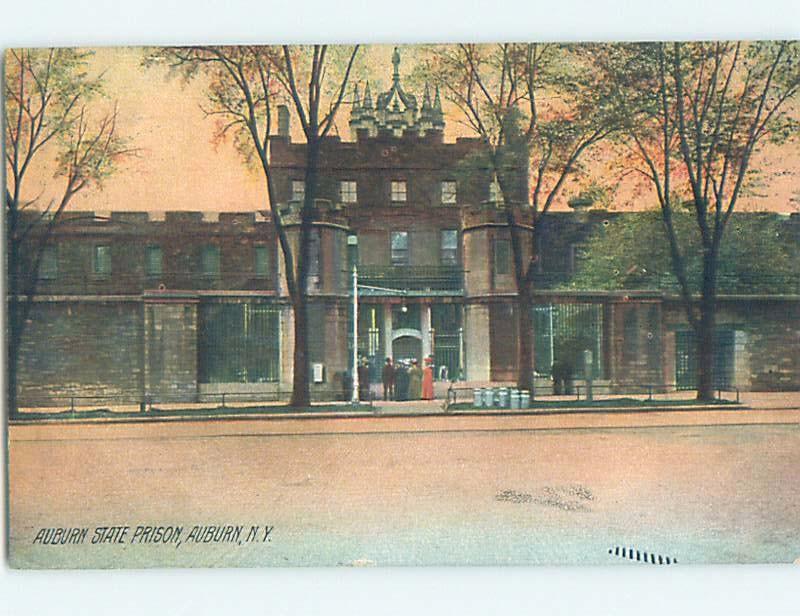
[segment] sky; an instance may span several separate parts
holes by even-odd
[[[147,49],[134,47],[94,48],[91,70],[102,74],[107,98],[97,104],[108,106],[118,105],[118,129],[136,150],[136,155],[125,160],[118,172],[99,189],[86,190],[75,196],[70,208],[74,210],[91,210],[101,213],[116,210],[135,211],[197,210],[210,212],[229,211],[254,211],[268,206],[263,176],[257,168],[248,167],[230,141],[215,140],[216,119],[207,117],[202,110],[205,95],[202,81],[187,83],[160,66],[142,67],[142,59]],[[798,193],[800,189],[800,154],[796,142],[780,148],[769,147],[754,164],[770,171],[786,170],[758,189],[758,197],[746,197],[737,207],[741,210],[769,210],[787,213],[799,210]],[[370,79],[374,98],[380,89],[388,87],[391,75],[391,45],[370,45],[363,48],[354,76],[359,82]],[[43,202],[54,197],[63,184],[63,179],[53,177],[52,158],[43,155],[31,169],[25,192],[28,198],[39,195]],[[655,206],[654,194],[630,177],[618,187],[612,207],[619,209],[640,209]],[[457,110],[445,103],[446,126],[445,139],[449,141],[470,133],[457,122]],[[409,74],[413,68],[417,49],[406,45],[402,50],[401,74],[405,85],[421,98],[421,93],[409,83]],[[574,182],[566,185],[553,209],[566,209],[566,200],[582,188]],[[339,114],[336,129],[343,139],[349,139],[348,108],[343,108]],[[608,183],[608,170],[599,164],[590,172],[602,183]],[[292,116],[294,140],[300,140],[297,117]]]

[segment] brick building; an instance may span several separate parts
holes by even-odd
[[[425,88],[421,103],[403,88],[396,53],[391,88],[373,99],[369,85],[355,95],[350,121],[352,141],[329,136],[322,144],[310,280],[312,395],[318,399],[342,398],[344,377],[351,367],[351,268],[359,264],[359,354],[369,360],[375,382],[384,358],[434,358],[437,377],[479,382],[513,380],[516,360],[515,293],[509,236],[495,180],[481,163],[482,145],[475,138],[444,142],[440,93]],[[288,398],[292,366],[292,313],[287,295],[282,259],[270,220],[259,213],[217,214],[172,211],[162,215],[119,211],[102,218],[85,211],[65,215],[41,260],[37,293],[20,354],[20,405],[59,405],[71,396],[116,402],[213,400],[219,394]],[[554,360],[570,357],[577,377],[583,377],[582,351],[592,350],[595,380],[620,391],[652,385],[691,388],[694,376],[692,339],[678,297],[661,291],[558,291],[581,257],[580,248],[599,223],[622,214],[555,212],[546,218],[534,310],[536,384],[546,389]],[[800,389],[800,297],[773,296],[720,297],[717,372],[720,387],[768,390]],[[278,204],[291,241],[296,243],[299,229],[298,208],[304,193],[304,144],[291,141],[288,110],[280,109],[279,133],[270,150]],[[520,181],[515,200],[527,202],[527,185]]]

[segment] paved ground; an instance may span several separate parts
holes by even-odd
[[[311,564],[576,563],[635,563],[615,554],[617,546],[681,562],[793,562],[800,554],[800,410],[784,397],[762,398],[757,410],[684,411],[604,414],[454,417],[433,416],[187,421],[165,423],[12,425],[9,430],[11,564],[37,567],[202,565],[207,566]],[[88,536],[82,545],[43,545],[35,541],[42,528],[87,528]],[[180,542],[130,543],[139,526],[182,526]],[[97,527],[130,527],[122,543],[90,543]],[[192,527],[243,526],[241,537],[223,528],[192,541]]]

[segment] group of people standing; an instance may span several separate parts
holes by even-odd
[[[387,357],[382,372],[383,399],[403,401],[410,400],[434,400],[433,377],[433,361],[431,357],[425,358],[425,368],[420,368],[416,359],[406,359],[393,362],[392,358]]]

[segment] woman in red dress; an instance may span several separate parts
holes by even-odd
[[[425,361],[425,366],[423,370],[422,387],[422,399],[427,400],[434,400],[433,371],[432,365],[433,361],[431,357],[427,357]]]

